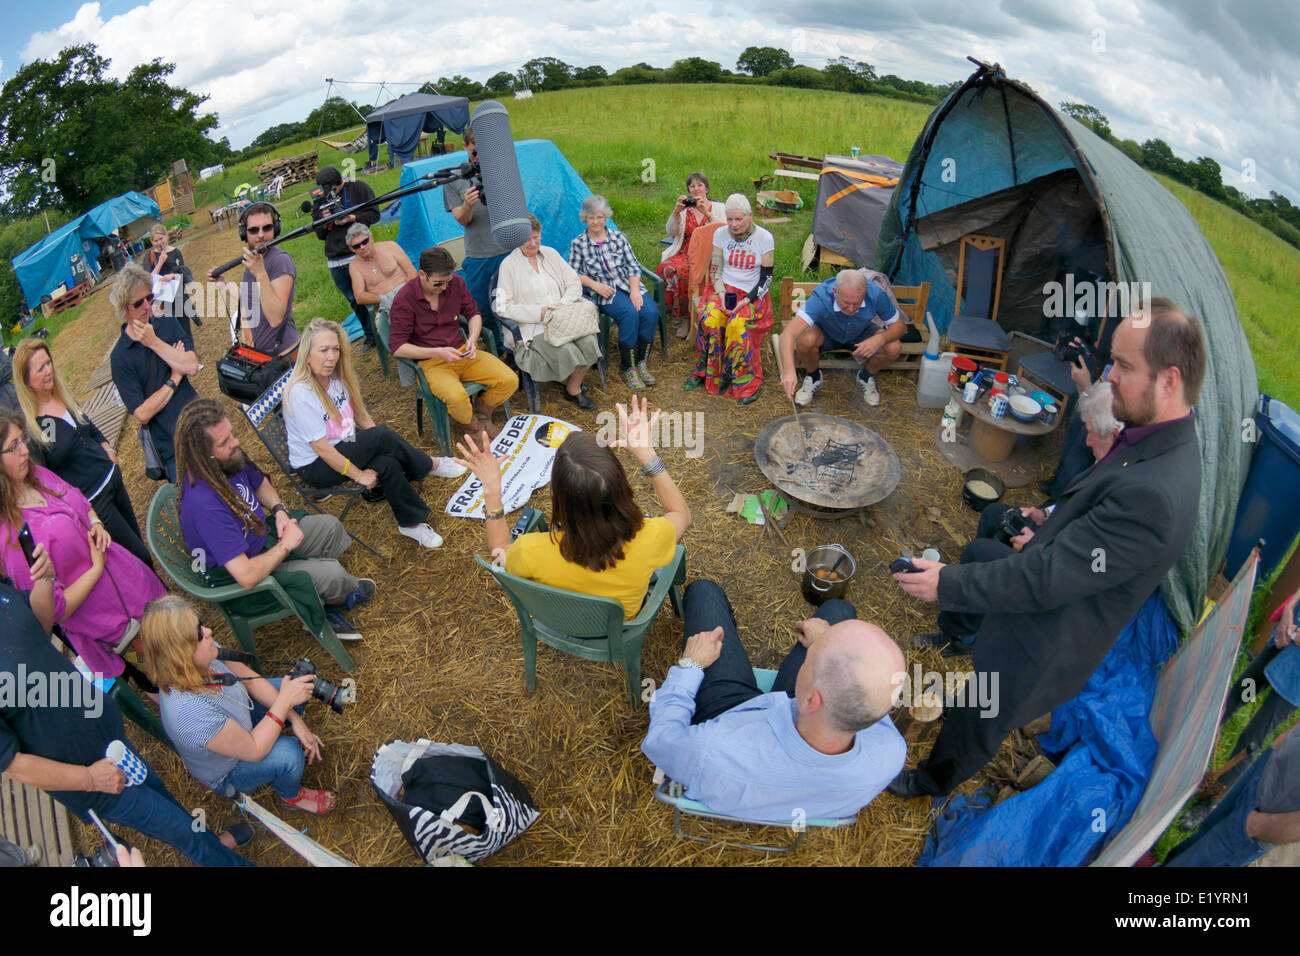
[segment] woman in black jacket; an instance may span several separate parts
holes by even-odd
[[[120,544],[152,569],[153,560],[144,542],[112,448],[98,428],[86,416],[54,366],[48,344],[41,339],[29,338],[18,344],[14,357],[14,384],[35,452],[47,468],[85,495],[113,541]]]
[[[180,279],[181,285],[172,301],[165,303],[164,313],[176,319],[186,333],[191,333],[190,320],[197,326],[203,325],[197,309],[190,300],[186,288],[193,282],[192,273],[184,262],[180,250],[169,244],[167,229],[161,223],[155,222],[150,231],[150,247],[147,251],[147,259],[150,273],[162,280]]]

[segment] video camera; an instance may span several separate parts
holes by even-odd
[[[309,192],[309,200],[304,200],[299,207],[302,212],[311,213],[314,219],[323,219],[342,210],[342,192],[336,193],[332,190],[318,185]]]

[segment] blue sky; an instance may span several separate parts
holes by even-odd
[[[746,45],[783,46],[799,62],[819,67],[840,54],[871,62],[880,71],[935,83],[963,79],[971,70],[967,55],[998,62],[1054,104],[1064,99],[1088,101],[1103,111],[1120,137],[1165,139],[1184,159],[1209,154],[1223,166],[1225,182],[1258,196],[1275,188],[1300,204],[1300,17],[1294,3],[1265,0],[1075,0],[1067,7],[1054,0],[907,0],[813,0],[804,4],[790,0],[663,0],[652,7],[629,0],[564,0],[495,4],[474,17],[447,23],[445,6],[405,0],[287,0],[261,6],[228,0],[49,0],[43,3],[9,4],[0,45],[0,80],[10,77],[22,62],[52,55],[70,43],[95,42],[118,76],[156,56],[177,64],[174,82],[212,97],[205,107],[218,113],[223,134],[238,148],[275,123],[300,119],[323,100],[326,76],[354,80],[417,81],[460,73],[481,81],[501,69],[513,71],[533,56],[555,56],[573,65],[600,64],[610,70],[642,60],[662,67],[683,56],[704,56],[731,69]],[[348,98],[372,102],[378,87],[343,87]]]

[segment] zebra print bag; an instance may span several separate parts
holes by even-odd
[[[444,865],[452,853],[472,863],[484,859],[518,836],[540,816],[525,785],[475,746],[438,743],[423,739],[413,743],[397,740],[380,747],[372,763],[371,783],[416,854],[429,865]],[[423,792],[440,791],[429,807],[405,802],[407,786],[413,786],[417,777]]]

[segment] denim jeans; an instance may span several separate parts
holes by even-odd
[[[755,682],[749,658],[739,639],[733,611],[723,589],[712,580],[698,579],[687,586],[684,597],[684,627],[683,648],[689,636],[721,626],[725,633],[719,658],[704,671],[705,676],[695,696],[696,707],[692,724],[703,723],[761,694]],[[795,678],[806,657],[806,648],[797,640],[780,667],[772,691],[794,696]],[[823,619],[832,625],[856,618],[856,610],[846,601],[834,599],[824,603],[813,616]]]
[[[1256,760],[1225,796],[1195,832],[1171,851],[1165,862],[1165,866],[1245,866],[1267,852],[1272,847],[1246,835],[1246,819],[1256,807],[1256,798],[1261,777],[1273,752],[1271,748]]]
[[[301,780],[305,764],[305,758],[300,744],[295,737],[281,736],[266,756],[259,761],[240,761],[221,783],[223,787],[229,786],[242,793],[250,794],[269,782],[281,798],[290,799],[297,795],[301,786]],[[267,708],[254,700],[251,718],[254,728],[266,716]],[[281,678],[268,679],[278,690]],[[296,709],[300,714],[305,705],[299,705]]]
[[[221,844],[216,835],[205,828],[197,832],[193,829],[194,819],[166,788],[161,779],[150,766],[145,782],[140,785],[127,787],[114,799],[112,809],[100,815],[104,823],[125,826],[172,846],[200,866],[253,866],[251,862]],[[89,816],[77,813],[84,823],[91,824]]]
[[[621,290],[616,290],[612,301],[603,308],[610,314],[618,328],[618,338],[620,347],[632,348],[638,345],[647,345],[653,343],[659,320],[657,306],[649,291],[642,289],[643,301],[639,310],[634,307],[629,295]]]
[[[501,262],[506,258],[506,254],[484,258],[464,258],[459,271],[465,280],[469,293],[479,308],[483,330],[491,335],[498,354],[502,347],[501,327],[492,308],[490,292],[492,281],[498,270]]]

